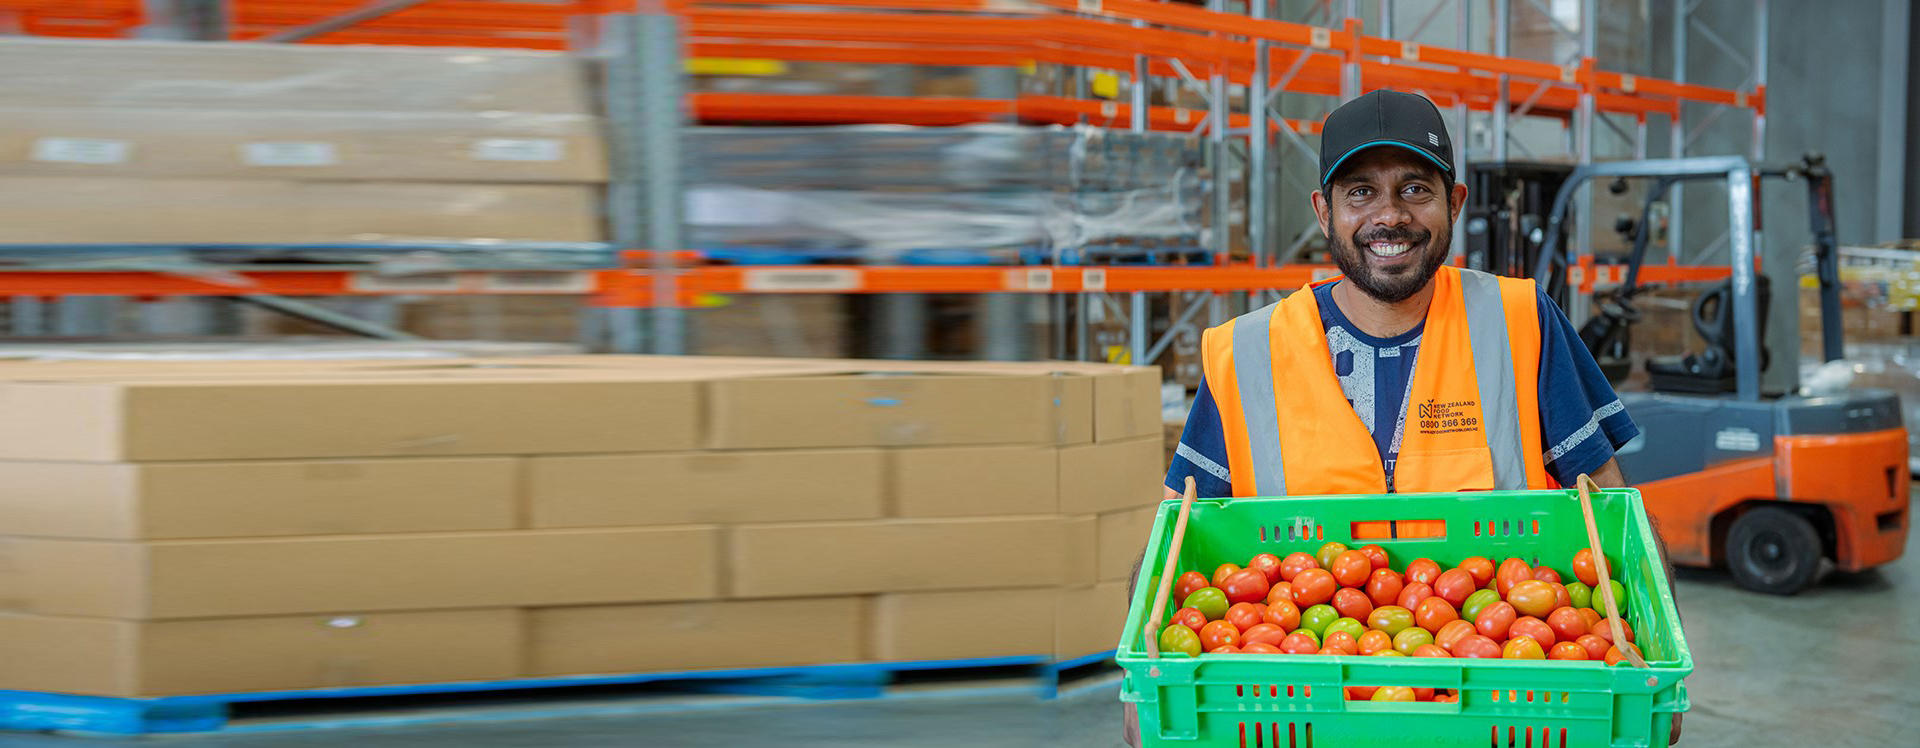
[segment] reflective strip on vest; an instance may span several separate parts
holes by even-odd
[[[1515,398],[1515,376],[1506,317],[1498,277],[1482,272],[1463,269],[1459,274],[1463,295],[1477,383],[1480,396],[1483,427],[1491,455],[1496,490],[1523,490],[1527,488],[1526,465],[1520,442],[1519,408]]]
[[[1287,495],[1277,419],[1277,408],[1272,371],[1270,324],[1277,302],[1238,318],[1233,327],[1232,352],[1236,383],[1247,428],[1257,496],[1274,497]]]

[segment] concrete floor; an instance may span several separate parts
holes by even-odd
[[[1831,748],[1920,745],[1920,633],[1906,626],[1920,620],[1920,533],[1915,533],[1898,563],[1862,574],[1831,575],[1815,588],[1787,599],[1740,591],[1724,573],[1682,569],[1677,592],[1697,670],[1689,679],[1693,706],[1681,745],[1697,748],[1813,745]],[[728,704],[707,697],[666,702],[649,700],[627,715],[517,719],[503,706],[494,722],[234,734],[127,741],[0,733],[0,748],[51,748],[191,745],[215,748],[303,748],[348,745],[358,748],[572,748],[778,745],[784,748],[929,748],[1054,746],[1117,748],[1116,676],[1107,676],[1079,684],[1056,701],[1042,702],[1016,689],[928,690],[879,701],[798,704],[745,698]],[[549,713],[606,708],[605,702],[554,704]]]

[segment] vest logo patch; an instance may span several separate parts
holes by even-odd
[[[1444,403],[1432,400],[1418,404],[1419,432],[1428,435],[1478,430],[1480,426],[1478,414],[1479,406],[1476,400],[1449,402]]]

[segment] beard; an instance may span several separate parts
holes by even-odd
[[[1451,243],[1451,226],[1446,224],[1439,232],[1398,228],[1375,229],[1356,233],[1349,239],[1329,231],[1329,247],[1336,264],[1346,279],[1371,298],[1389,304],[1405,301],[1425,287],[1445,262]],[[1376,269],[1364,256],[1366,246],[1375,242],[1392,242],[1419,245],[1407,251],[1426,253],[1397,269]]]

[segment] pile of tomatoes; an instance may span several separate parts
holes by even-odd
[[[1352,549],[1338,542],[1325,544],[1316,555],[1298,551],[1284,558],[1262,553],[1243,566],[1222,563],[1210,576],[1188,570],[1177,579],[1172,592],[1180,607],[1159,637],[1160,650],[1189,654],[1270,654],[1545,659],[1618,663],[1627,659],[1621,648],[1636,651],[1632,628],[1624,617],[1626,590],[1617,580],[1608,580],[1622,615],[1620,643],[1606,619],[1593,553],[1585,548],[1574,554],[1568,567],[1576,581],[1564,582],[1559,571],[1511,557],[1497,564],[1487,557],[1469,557],[1450,570],[1427,558],[1414,559],[1402,572],[1392,568],[1387,552],[1377,544]],[[1452,701],[1458,696],[1447,691],[1392,687],[1348,687],[1347,698],[1383,701]]]

